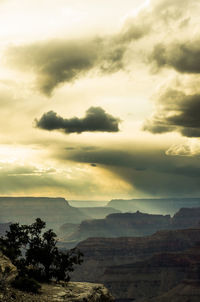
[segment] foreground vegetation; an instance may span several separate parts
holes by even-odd
[[[75,248],[65,253],[59,250],[57,246],[57,236],[51,229],[44,231],[46,223],[39,218],[31,225],[20,225],[16,223],[10,225],[10,230],[6,232],[6,236],[0,237],[0,249],[11,261],[17,268],[19,273],[17,279],[13,282],[13,286],[27,291],[38,292],[40,287],[37,281],[42,282],[48,282],[52,280],[69,282],[70,278],[70,274],[74,269],[74,265],[80,265],[83,260],[83,255],[79,250]]]

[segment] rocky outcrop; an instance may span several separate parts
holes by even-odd
[[[71,282],[67,284],[63,283],[57,284],[42,284],[42,286],[40,294],[32,294],[19,291],[15,289],[11,288],[5,293],[0,296],[0,301],[3,302],[12,302],[10,301],[17,302],[110,302],[114,301],[108,290],[104,286],[100,284],[78,283]]]
[[[17,275],[17,271],[16,267],[12,264],[10,260],[0,252],[0,285],[3,281],[3,283],[8,283],[13,280],[14,280]]]
[[[0,302],[9,302],[13,301],[20,302],[112,302],[113,298],[107,289],[101,284],[94,284],[77,282],[73,282],[65,283],[65,282],[46,284],[42,284],[41,292],[37,295],[19,291],[15,289],[10,286],[11,281],[14,280],[18,273],[16,267],[11,263],[9,259],[0,252]]]
[[[42,287],[42,291],[45,298],[47,297],[49,302],[53,301],[58,302],[109,302],[113,301],[113,299],[109,292],[103,285],[99,284],[84,283],[78,282],[70,282],[66,287],[62,285],[45,285]]]

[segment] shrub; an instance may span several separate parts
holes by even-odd
[[[11,285],[13,286],[13,287],[22,291],[30,292],[34,293],[38,293],[41,288],[41,286],[35,279],[26,277],[19,277],[12,281]]]

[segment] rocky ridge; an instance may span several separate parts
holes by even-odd
[[[8,288],[7,292],[0,295],[0,302],[112,302],[114,301],[108,290],[104,286],[100,284],[96,284],[76,282],[69,282],[66,287],[66,284],[42,284],[41,290],[39,294],[34,294],[22,292],[18,290],[12,288]]]
[[[2,282],[9,282],[13,280],[17,275],[17,270],[16,268],[7,257],[3,255],[1,251],[0,252],[0,282],[2,285]]]
[[[57,283],[41,284],[41,289],[39,294],[33,294],[20,291],[11,287],[10,283],[17,275],[17,270],[15,266],[11,263],[9,259],[0,252],[0,302],[112,302],[113,299],[108,290],[101,284],[95,284],[75,282],[68,282],[70,283],[61,282]]]

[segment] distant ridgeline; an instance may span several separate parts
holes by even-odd
[[[168,230],[185,229],[193,227],[200,227],[200,207],[196,208],[182,208],[172,217],[168,215],[150,214],[142,213],[138,211],[134,213],[116,213],[108,215],[106,218],[102,219],[87,220],[82,222],[78,226],[74,227],[68,224],[62,225],[63,237],[66,242],[73,242],[77,243],[90,237],[103,237],[107,238],[122,237],[129,237],[146,236],[154,233],[159,230]]]
[[[135,212],[139,210],[139,211],[151,214],[168,214],[172,215],[176,212],[181,208],[187,208],[200,207],[200,198],[170,198],[164,199],[160,198],[162,199],[132,199],[128,200],[118,199],[114,199],[109,202],[107,206],[112,207],[119,210],[123,212]]]
[[[113,213],[118,213],[119,210],[112,209],[108,207],[96,208],[75,208],[69,205],[67,201],[63,198],[34,197],[0,197],[0,223],[17,222],[21,224],[28,224],[32,223],[38,217],[45,221],[47,224],[47,226],[56,230],[62,225],[66,223],[79,223],[84,220],[88,219],[99,218],[103,218],[107,215]]]
[[[106,207],[73,207],[63,198],[33,197],[0,197],[0,233],[5,231],[5,229],[9,227],[8,222],[18,222],[21,224],[31,224],[38,217],[45,221],[48,228],[52,228],[57,232],[59,231],[65,241],[79,241],[91,236],[103,236],[107,237],[128,236],[138,236],[150,234],[159,229],[163,229],[170,228],[171,220],[169,216],[163,217],[162,215],[173,214],[182,208],[193,208],[200,207],[200,198],[170,199],[143,199],[121,200],[111,200]],[[135,215],[123,215],[119,212],[135,212]],[[161,216],[157,215],[153,216],[147,214],[162,214]],[[173,227],[180,227],[180,221],[177,225]],[[188,226],[188,215],[186,221]],[[181,226],[184,227],[182,222]],[[144,213],[136,212],[139,211]]]

